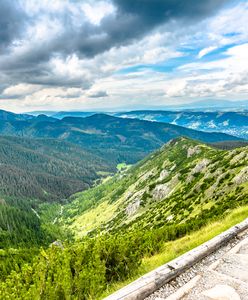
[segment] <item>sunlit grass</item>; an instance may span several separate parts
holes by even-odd
[[[70,228],[72,229],[75,234],[77,238],[82,236],[86,234],[89,231],[99,226],[104,222],[111,219],[114,215],[117,209],[119,203],[118,201],[112,204],[110,204],[106,201],[105,201],[101,203],[95,208],[87,211],[79,217],[77,219]]]

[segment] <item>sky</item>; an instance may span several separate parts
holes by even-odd
[[[0,0],[0,108],[17,112],[26,112],[36,110],[86,110],[90,111],[103,110],[113,111],[127,109],[161,108],[171,105],[183,105],[197,101],[212,101],[231,100],[236,102],[248,99],[248,1],[240,0],[186,0],[35,0]]]

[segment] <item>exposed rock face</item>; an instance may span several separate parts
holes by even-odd
[[[156,200],[160,200],[168,197],[169,196],[170,196],[178,182],[178,176],[176,176],[172,178],[172,180],[164,184],[158,184],[154,189],[152,193],[154,199]]]
[[[169,196],[169,195],[172,190],[172,189],[169,184],[170,183],[166,183],[164,184],[160,184],[155,187],[152,194],[153,194],[153,198],[156,200],[160,200]]]
[[[230,162],[231,165],[235,164],[245,159],[246,159],[246,153],[244,152],[242,152],[238,154],[233,157]]]
[[[201,151],[200,147],[198,145],[194,147],[189,147],[187,153],[187,158],[189,158],[196,154],[199,154]]]
[[[238,175],[235,176],[233,180],[235,183],[240,184],[244,183],[248,181],[248,166],[244,168],[243,168]]]
[[[191,182],[194,178],[194,176],[193,175],[197,173],[201,172],[209,165],[210,161],[211,160],[206,159],[202,159],[204,160],[199,161],[191,171],[188,176],[186,181],[187,183]]]
[[[166,219],[168,221],[174,220],[173,219],[173,215],[169,215]]]
[[[160,174],[159,179],[161,181],[167,177],[169,176],[169,172],[165,169],[163,170],[162,170]]]
[[[136,213],[137,209],[138,210],[140,206],[140,199],[138,199],[134,202],[133,203],[129,203],[129,204],[126,208],[126,213],[129,217],[130,216]]]
[[[193,174],[201,172],[201,171],[207,167],[210,162],[210,160],[206,159],[201,160],[199,163],[196,164],[196,165],[193,169],[191,173]]]

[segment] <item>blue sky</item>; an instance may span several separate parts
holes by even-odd
[[[72,1],[68,0],[40,1],[29,0],[17,1],[2,0],[0,16],[0,26],[5,29],[0,31],[0,108],[15,111],[50,110],[112,110],[163,107],[176,104],[183,105],[204,99],[241,101],[248,99],[248,1],[208,0],[196,3],[190,0],[184,6],[182,0],[169,1],[165,0],[157,0],[149,2],[141,0]]]

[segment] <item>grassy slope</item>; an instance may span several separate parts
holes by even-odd
[[[117,175],[103,184],[85,192],[77,194],[71,205],[65,207],[63,220],[79,237],[96,228],[108,231],[115,231],[122,229],[135,230],[135,228],[157,228],[166,224],[176,224],[193,221],[203,215],[209,218],[213,215],[221,214],[228,209],[246,203],[248,188],[244,175],[241,180],[237,180],[247,165],[248,155],[248,148],[241,148],[230,151],[218,150],[191,140],[182,138],[166,145],[143,161],[123,173]]]

